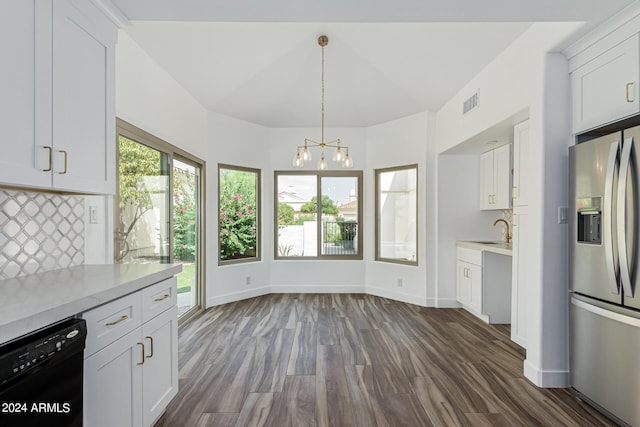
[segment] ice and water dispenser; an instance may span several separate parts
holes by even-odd
[[[577,206],[577,240],[579,243],[594,244],[601,244],[602,234],[602,211],[601,207],[602,197],[590,197],[588,198],[580,198],[576,200]]]

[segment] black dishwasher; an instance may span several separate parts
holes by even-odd
[[[0,426],[18,426],[22,427],[39,426],[82,426],[83,366],[83,353],[85,345],[86,331],[85,321],[81,319],[68,319],[14,340],[0,346]]]

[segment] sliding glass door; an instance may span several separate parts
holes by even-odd
[[[152,148],[120,135],[119,140],[119,220],[116,231],[116,261],[120,263],[170,263],[170,175],[168,154]]]
[[[200,275],[199,255],[200,205],[200,166],[186,159],[173,159],[173,231],[174,235],[173,244],[173,258],[175,263],[182,263],[183,269],[178,276],[178,312],[179,316],[198,306],[199,296],[198,284]]]
[[[182,263],[183,271],[177,276],[178,312],[180,318],[185,319],[202,308],[204,275],[202,268],[203,251],[201,242],[203,199],[204,191],[202,187],[203,163],[187,153],[125,122],[118,120],[118,161],[119,177],[115,231],[115,263]]]

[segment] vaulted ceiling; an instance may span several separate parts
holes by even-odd
[[[583,31],[607,18],[633,1],[627,0],[547,0],[529,1],[497,0],[422,0],[341,0],[314,1],[304,0],[247,0],[243,2],[223,0],[111,0],[132,23],[125,31],[162,67],[208,110],[271,127],[312,127],[320,125],[321,51],[316,38],[325,33],[329,38],[326,54],[326,125],[330,127],[359,127],[372,125],[426,110],[436,111],[464,85],[535,21],[586,21]]]

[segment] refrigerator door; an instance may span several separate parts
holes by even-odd
[[[623,303],[627,306],[640,309],[640,280],[637,261],[640,239],[640,234],[638,216],[638,196],[640,177],[640,127],[624,130],[620,164],[620,175],[617,200],[617,230],[620,259],[620,276],[623,293]]]
[[[616,215],[614,209],[617,204],[618,176],[620,157],[619,149],[623,133],[618,132],[579,144],[570,148],[570,205],[569,210],[570,236],[570,291],[619,304],[623,301],[619,286],[619,269]]]
[[[640,320],[637,312],[620,307],[574,295],[571,299],[570,316],[571,336],[570,369],[570,384],[573,389],[595,406],[629,425],[640,426],[640,405],[638,405],[638,395],[640,391],[640,364],[637,363],[640,352]]]

